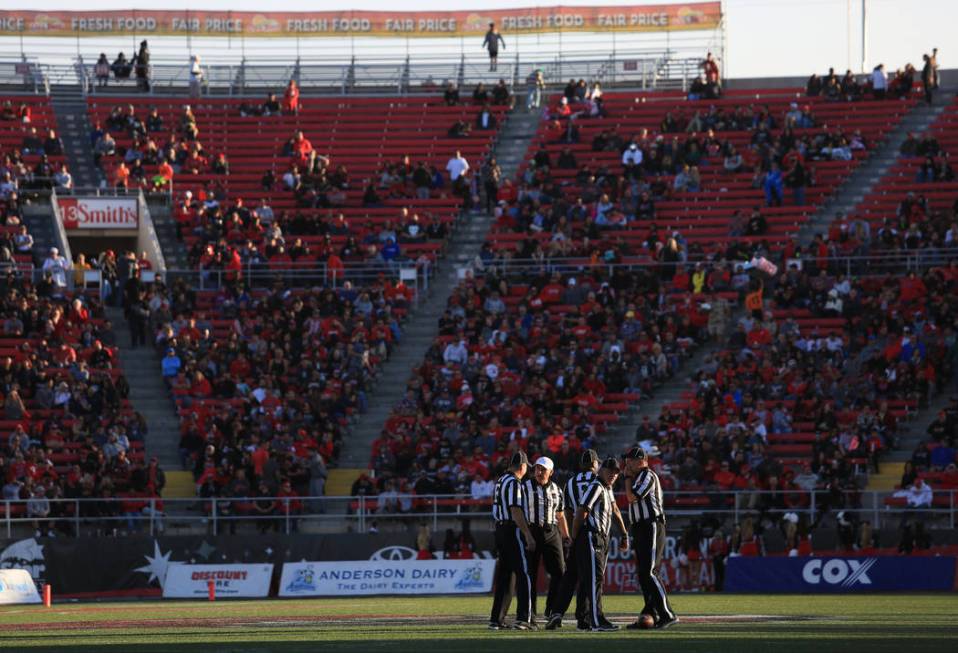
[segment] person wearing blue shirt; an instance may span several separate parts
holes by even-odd
[[[777,163],[772,163],[771,168],[766,175],[763,185],[766,199],[767,206],[781,206],[783,197],[783,177],[781,171]]]
[[[390,237],[381,249],[381,258],[388,263],[391,263],[399,257],[401,252],[398,243]]]
[[[165,379],[171,379],[176,377],[181,369],[182,363],[174,348],[168,348],[165,357],[161,360],[162,374]]]

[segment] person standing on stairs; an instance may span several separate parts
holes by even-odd
[[[146,346],[146,333],[150,315],[150,311],[144,293],[138,293],[130,304],[127,309],[127,317],[131,335],[131,349],[135,349],[138,345]]]

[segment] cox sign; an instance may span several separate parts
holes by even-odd
[[[58,203],[64,228],[68,230],[87,229],[138,229],[138,203],[136,198],[128,198],[120,197],[110,198],[58,197]]]
[[[724,590],[732,592],[773,592],[824,593],[902,591],[951,591],[955,590],[956,557],[923,557],[876,556],[867,558],[839,557],[809,558],[769,557],[734,557],[729,559]]]
[[[820,559],[813,559],[806,563],[803,569],[802,574],[804,581],[810,584],[818,584],[823,582],[833,585],[840,585],[844,587],[849,587],[854,584],[871,585],[872,581],[867,574],[868,570],[877,563],[877,557],[863,560],[851,559],[832,559],[824,562]]]

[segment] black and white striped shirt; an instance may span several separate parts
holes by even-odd
[[[518,507],[522,509],[524,505],[522,484],[513,472],[507,472],[498,479],[495,485],[492,512],[494,521],[512,521],[510,507]]]
[[[630,503],[629,510],[630,520],[632,524],[650,520],[665,521],[663,495],[660,480],[655,472],[646,467],[639,472],[632,484],[632,490],[635,500]]]
[[[565,485],[564,500],[564,509],[570,510],[574,513],[581,504],[581,500],[585,492],[588,487],[597,476],[592,472],[589,471],[585,472],[581,472],[571,477]]]
[[[615,501],[612,489],[596,477],[588,487],[583,495],[580,507],[589,510],[589,515],[584,525],[591,532],[608,537],[611,527]]]
[[[528,523],[540,526],[555,526],[557,519],[557,514],[563,510],[563,499],[562,494],[557,485],[550,480],[546,485],[541,485],[534,479],[529,479],[523,482],[523,490],[525,502],[525,513]]]

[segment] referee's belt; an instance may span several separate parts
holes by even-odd
[[[505,526],[514,526],[516,525],[514,521],[510,520],[500,520],[496,521],[496,527]]]
[[[540,525],[534,523],[529,525],[533,527],[541,530],[545,533],[550,533],[557,528],[557,524]]]

